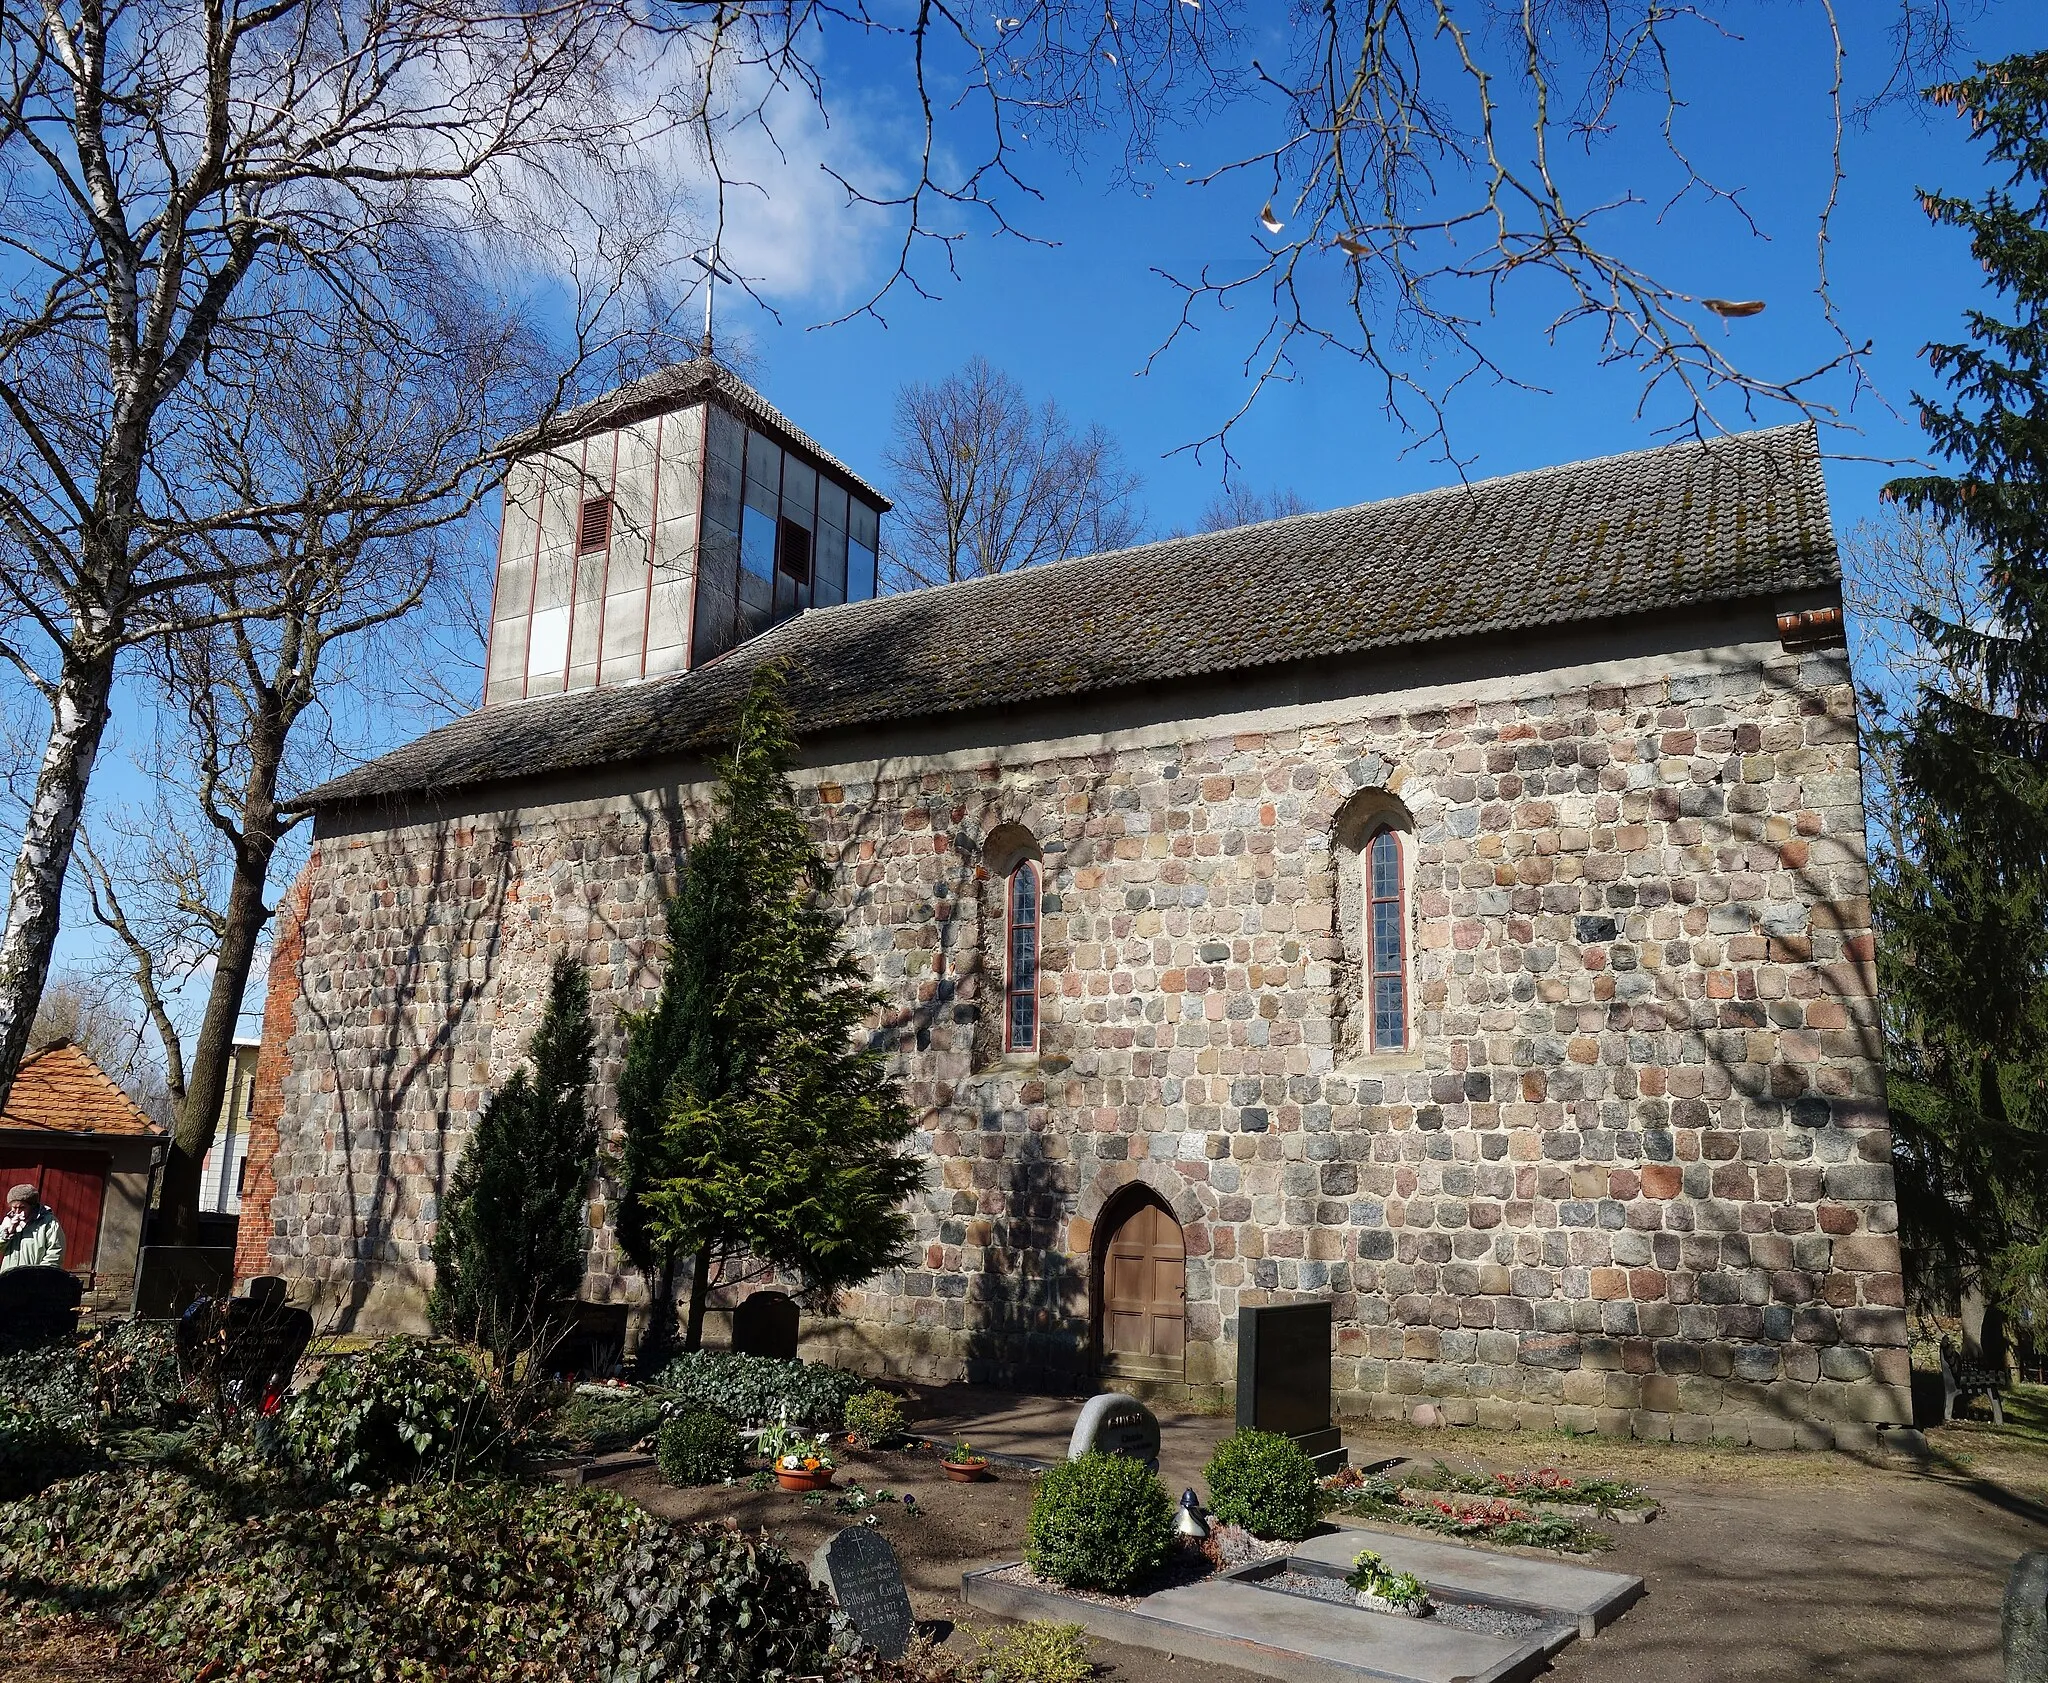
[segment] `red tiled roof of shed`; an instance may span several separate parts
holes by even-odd
[[[57,1041],[30,1055],[21,1066],[4,1110],[0,1112],[0,1128],[25,1128],[71,1135],[154,1135],[161,1130],[85,1052],[68,1041]]]

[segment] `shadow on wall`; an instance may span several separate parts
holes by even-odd
[[[1515,1286],[1498,1304],[1515,1313],[1521,1368],[1547,1370],[1523,1399],[1636,1413],[1639,1431],[1681,1414],[1776,1419],[1787,1442],[1811,1422],[1860,1430],[1898,1417],[1907,1360],[1883,1094],[1883,1063],[1860,832],[1827,830],[1801,813],[1843,815],[1857,801],[1854,717],[1824,711],[1816,691],[1847,677],[1840,655],[1826,654],[1763,672],[1730,668],[1743,682],[1800,694],[1800,710],[1731,721],[1732,753],[1662,741],[1692,759],[1692,773],[1646,790],[1640,808],[1615,813],[1610,851],[1588,853],[1582,879],[1556,884],[1546,856],[1523,857],[1485,915],[1522,921],[1521,962],[1500,977],[1502,994],[1526,1005],[1547,981],[1593,972],[1592,996],[1548,1033],[1524,1037],[1517,1068],[1436,1072],[1416,1122],[1451,1194],[1471,1194],[1472,1170],[1451,1161],[1471,1106],[1514,1100],[1556,1108],[1536,1161],[1514,1163],[1514,1197],[1557,1200],[1558,1227],[1518,1233]],[[1358,1232],[1360,1260],[1429,1265],[1472,1278],[1497,1255],[1495,1234],[1414,1226]],[[1443,1360],[1453,1396],[1467,1335],[1443,1315],[1477,1287],[1396,1295],[1386,1306],[1399,1355]],[[1560,792],[1548,738],[1518,744],[1510,767],[1532,796]],[[1628,853],[1652,844],[1656,825],[1670,825],[1695,862],[1670,873],[1631,871]],[[1775,787],[1787,750],[1837,752],[1837,766],[1805,770],[1795,805]],[[1660,963],[1644,961],[1632,926],[1668,918],[1680,921]],[[1719,675],[1673,682],[1673,705],[1719,705]],[[1642,714],[1623,691],[1594,687],[1584,710]],[[1485,1159],[1504,1160],[1509,1142],[1499,1130],[1477,1130]],[[1598,733],[1559,717],[1566,743],[1599,743]],[[1593,766],[1574,765],[1577,792],[1605,790]],[[1618,735],[1658,735],[1664,724],[1632,717]],[[1547,1286],[1570,1271],[1588,1282],[1570,1297]],[[1436,1010],[1424,971],[1424,1039]],[[1407,1160],[1393,1146],[1372,1152],[1375,1165]],[[1791,894],[1770,899],[1770,878],[1781,875]],[[1580,1369],[1608,1384],[1567,1383]],[[1796,740],[1772,739],[1797,720]]]
[[[966,1378],[971,1382],[1066,1394],[1084,1381],[1087,1368],[1086,1324],[1075,1304],[1085,1302],[1085,1280],[1060,1245],[1070,1195],[1061,1183],[1060,1165],[1045,1158],[1041,1134],[1030,1132],[1015,1138],[1016,1150],[1009,1163],[1005,1216],[948,1217],[941,1225],[942,1242],[981,1248],[984,1261],[979,1272],[963,1272],[969,1325]]]
[[[450,1147],[453,1094],[470,1091],[468,1072],[457,1069],[460,1026],[500,966],[517,824],[504,815],[493,832],[453,823],[436,826],[425,864],[408,858],[409,887],[432,889],[428,915],[412,922],[394,966],[377,963],[388,955],[373,944],[350,951],[332,996],[309,990],[303,997],[307,1021],[324,1043],[324,1067],[335,1076],[333,1145],[326,1150],[317,1185],[300,1191],[297,1214],[316,1293],[331,1302],[334,1332],[354,1332],[377,1286],[396,1293],[377,1318],[422,1319],[431,1279],[431,1229],[454,1162]],[[431,1130],[430,1167],[420,1173],[397,1161],[419,1150]],[[489,1063],[489,1033],[462,1051],[466,1061]],[[350,907],[358,926],[375,923],[374,903]]]

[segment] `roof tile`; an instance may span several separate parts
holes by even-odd
[[[807,612],[694,672],[499,706],[453,723],[311,791],[297,805],[319,808],[698,752],[718,742],[758,662],[781,661],[798,729],[805,732],[921,718],[1322,657],[1776,595],[1840,582],[1815,429],[1807,423],[1603,458]]]
[[[79,1046],[60,1040],[29,1056],[21,1065],[0,1120],[0,1127],[25,1128],[75,1135],[153,1135],[162,1131]]]

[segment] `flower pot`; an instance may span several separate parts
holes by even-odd
[[[1433,1604],[1426,1599],[1419,1603],[1399,1603],[1387,1600],[1368,1591],[1354,1590],[1355,1603],[1363,1609],[1400,1617],[1421,1618],[1431,1616],[1434,1612]]]
[[[795,1492],[806,1492],[824,1489],[832,1484],[835,1469],[828,1466],[820,1466],[816,1468],[800,1469],[775,1468],[775,1476],[782,1489]]]
[[[989,1463],[983,1459],[978,1458],[968,1461],[942,1461],[942,1467],[949,1480],[956,1482],[978,1482],[987,1478]]]

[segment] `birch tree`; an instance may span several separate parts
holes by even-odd
[[[160,1040],[177,1114],[163,1180],[163,1208],[175,1243],[195,1238],[201,1175],[232,1069],[234,1031],[273,905],[266,896],[278,851],[306,820],[288,798],[337,766],[332,714],[344,697],[371,687],[379,635],[417,611],[463,553],[464,522],[486,482],[468,469],[487,445],[501,375],[527,361],[522,332],[478,301],[466,315],[444,298],[439,352],[430,363],[401,366],[347,324],[279,347],[262,367],[217,368],[202,390],[206,445],[188,464],[187,486],[241,506],[295,509],[293,520],[195,532],[187,540],[193,569],[219,573],[218,582],[180,603],[186,628],[159,636],[144,654],[162,722],[148,757],[160,798],[84,854],[84,888],[93,916],[116,938],[138,997]],[[204,1000],[188,1055],[172,994],[186,978],[204,975]]]
[[[668,118],[629,79],[620,44],[635,26],[625,7],[573,3],[501,8],[482,0],[417,0],[320,7],[305,0],[0,1],[0,563],[6,610],[0,656],[47,707],[47,731],[26,803],[0,940],[0,1100],[19,1065],[58,930],[64,881],[124,650],[252,613],[231,589],[273,565],[271,546],[213,541],[289,530],[310,511],[203,472],[220,404],[206,394],[218,377],[243,377],[341,325],[399,366],[434,367],[443,357],[444,303],[489,272],[549,260],[556,333],[546,355],[504,375],[496,400],[529,421],[549,415],[608,347],[649,228],[619,153]]]

